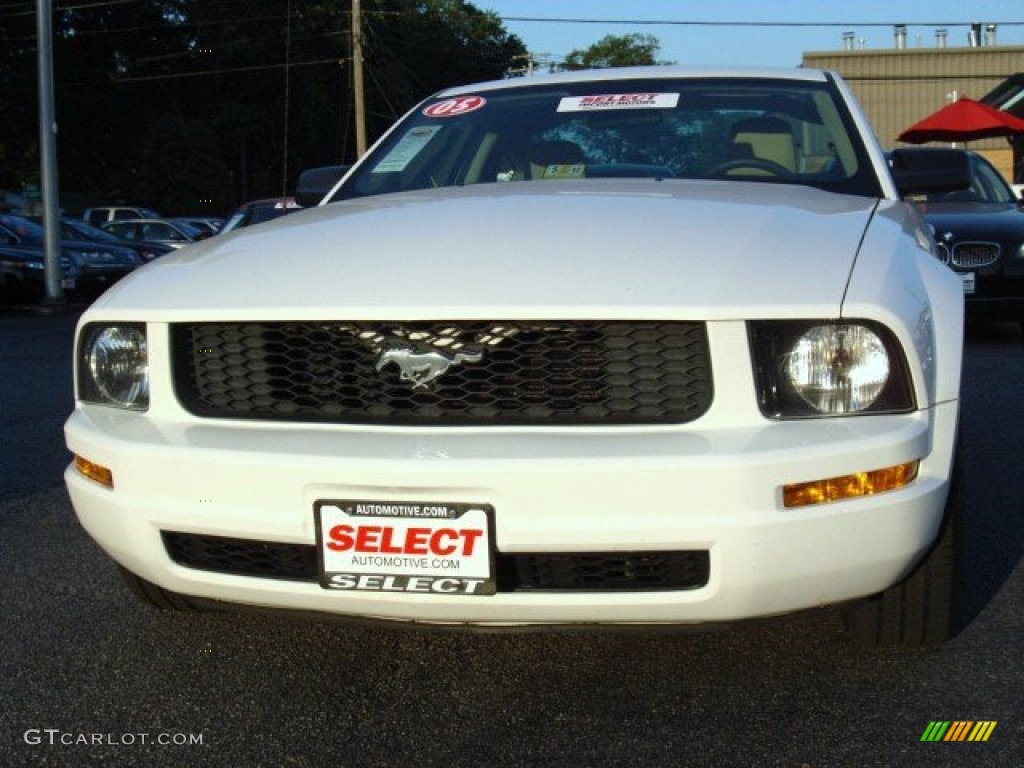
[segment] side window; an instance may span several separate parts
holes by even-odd
[[[1011,192],[1007,191],[1006,184],[998,172],[987,163],[982,161],[972,161],[974,173],[971,189],[976,195],[978,200],[982,202],[1009,202],[1013,200]]]
[[[170,228],[160,224],[143,224],[140,228],[141,239],[175,240],[181,238],[176,236],[177,232]]]

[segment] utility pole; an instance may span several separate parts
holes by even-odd
[[[39,99],[39,122],[41,189],[44,227],[46,292],[44,303],[54,304],[63,303],[62,271],[60,260],[61,240],[56,142],[57,125],[55,118],[52,55],[52,15],[51,0],[37,0],[37,36]]]
[[[525,61],[524,65],[509,69],[506,73],[506,77],[529,77],[533,76],[538,66],[548,66],[551,54],[547,53],[528,53],[517,55],[512,57],[513,61]]]
[[[357,157],[361,157],[366,151],[367,147],[365,117],[365,105],[363,81],[361,27],[361,0],[352,0],[352,22],[351,35],[352,39],[353,83],[356,131],[356,143]]]

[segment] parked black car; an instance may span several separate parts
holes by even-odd
[[[0,246],[0,303],[36,303],[45,297],[46,292],[44,256],[38,249],[24,248],[14,246]],[[70,292],[76,288],[75,272],[73,267],[66,259],[62,259],[62,288]]]
[[[970,189],[954,192],[929,194],[915,199],[922,213],[933,228],[941,258],[963,278],[968,318],[1019,321],[1024,331],[1024,205],[998,171],[982,156],[967,150],[956,150],[964,153],[970,167],[971,183]]]
[[[128,219],[105,222],[100,228],[120,238],[136,241],[155,242],[165,245],[172,249],[178,249],[211,236],[212,233],[202,231],[188,224],[164,219]]]
[[[67,276],[73,274],[74,284],[68,291],[89,297],[96,296],[115,282],[141,265],[141,260],[134,250],[113,244],[61,239],[61,262]],[[37,254],[42,260],[45,246],[45,233],[40,225],[26,218],[10,214],[0,214],[0,246],[13,246]]]
[[[107,231],[75,219],[65,219],[61,221],[62,237],[71,240],[85,240],[116,245],[134,250],[143,263],[147,263],[162,255],[170,252],[175,249],[163,243],[142,240],[136,241],[127,240]]]
[[[223,226],[225,222],[224,218],[203,216],[180,216],[167,219],[173,223],[179,223],[186,224],[193,228],[210,236],[218,233]]]

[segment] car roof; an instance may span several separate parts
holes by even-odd
[[[104,222],[104,225],[140,223],[150,224],[157,223],[162,223],[174,225],[178,222],[171,219],[161,217],[159,218],[142,218],[120,219]]]
[[[549,84],[634,80],[645,79],[695,79],[718,78],[761,79],[782,79],[807,82],[824,82],[827,78],[825,71],[815,69],[772,67],[699,67],[658,65],[660,66],[627,67],[576,71],[501,80],[486,81],[454,87],[438,92],[434,97],[445,97],[470,93],[475,91],[525,87]]]

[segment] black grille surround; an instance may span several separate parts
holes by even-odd
[[[281,322],[180,323],[171,325],[172,370],[177,397],[186,410],[199,417],[372,425],[453,426],[657,425],[686,423],[701,417],[712,404],[712,377],[706,330],[704,323],[631,321],[500,321],[384,322]],[[445,358],[450,364],[431,382],[412,381],[387,351],[415,352],[422,360]]]
[[[707,550],[648,552],[496,554],[497,589],[499,593],[534,591],[596,592],[642,592],[698,589],[708,585],[710,558]],[[318,559],[315,545],[282,543],[164,531],[162,537],[167,554],[177,564],[198,570],[251,577],[318,583]]]

